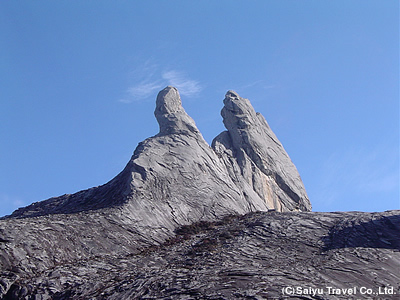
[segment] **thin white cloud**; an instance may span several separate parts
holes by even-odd
[[[126,103],[130,103],[135,101],[139,101],[153,95],[156,91],[160,90],[163,86],[159,81],[149,82],[147,82],[143,81],[138,84],[131,87],[127,89],[127,95],[128,97],[121,99],[120,102]]]
[[[264,83],[264,80],[258,80],[244,85],[241,87],[239,88],[242,89],[247,89],[255,86]]]
[[[135,70],[134,75],[134,81],[139,82],[129,87],[126,91],[124,97],[118,100],[119,102],[128,104],[133,102],[142,101],[154,96],[154,94],[166,86],[171,85],[177,88],[181,95],[189,97],[194,95],[201,91],[201,87],[198,81],[190,79],[182,72],[175,70],[166,71],[165,73],[157,72],[158,66],[153,64],[146,63],[142,67]]]
[[[166,80],[168,85],[171,85],[175,87],[179,90],[180,94],[186,96],[192,96],[196,94],[201,91],[201,87],[198,81],[192,80],[188,78],[181,72],[179,72],[175,70],[171,70],[163,73],[162,78]]]
[[[122,98],[118,100],[119,102],[123,103],[128,104],[133,102],[133,100],[126,97],[124,98]]]
[[[153,91],[159,89],[163,85],[158,82],[143,82],[136,86],[134,86],[128,89],[129,94],[134,97],[146,97],[153,93]]]

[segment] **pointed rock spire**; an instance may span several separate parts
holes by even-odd
[[[168,86],[158,93],[154,115],[159,123],[160,131],[156,136],[147,139],[139,144],[124,170],[113,179],[106,184],[70,195],[56,197],[19,209],[13,213],[12,217],[30,217],[51,214],[66,214],[122,206],[128,209],[131,218],[142,221],[140,226],[151,228],[161,226],[173,230],[175,224],[183,224],[201,219],[212,219],[228,213],[245,213],[250,211],[274,209],[280,211],[311,210],[311,206],[298,172],[281,144],[274,134],[261,114],[255,112],[248,99],[243,98],[233,91],[228,91],[224,100],[224,106],[221,112],[227,130],[215,138],[211,147],[206,143],[191,117],[184,111],[178,91],[175,87]]]
[[[193,121],[183,109],[177,88],[167,87],[158,94],[155,115],[160,126],[160,133],[145,140],[138,145],[124,170],[106,184],[73,194],[56,197],[29,205],[14,212],[11,216],[0,219],[0,232],[3,237],[13,237],[13,245],[20,245],[17,252],[10,248],[0,252],[0,270],[13,265],[24,266],[26,273],[39,272],[54,267],[54,256],[62,253],[57,264],[97,255],[117,256],[121,257],[139,251],[147,246],[159,244],[173,236],[176,228],[203,220],[214,221],[228,215],[275,209],[279,211],[310,210],[311,206],[296,168],[262,116],[256,113],[248,100],[231,91],[226,94],[222,111],[223,120],[227,130],[215,138],[211,147],[206,143]]]
[[[221,154],[233,156],[236,159],[224,159],[228,169],[232,169],[240,170],[240,174],[236,174],[236,178],[240,178],[241,175],[246,184],[250,184],[255,192],[263,199],[265,200],[269,207],[281,211],[301,210],[306,211],[311,210],[311,205],[300,177],[296,168],[290,159],[282,145],[270,128],[264,117],[260,113],[256,113],[249,100],[241,97],[235,91],[227,91],[224,101],[224,106],[221,112],[223,118],[223,122],[228,131],[221,134],[215,138],[212,145],[215,150]]]
[[[159,92],[156,102],[156,108],[154,113],[157,120],[159,124],[160,130],[159,135],[163,135],[175,133],[184,133],[188,134],[193,133],[197,134],[200,132],[197,128],[193,119],[187,114],[182,106],[182,104],[178,90],[175,87],[169,86]]]

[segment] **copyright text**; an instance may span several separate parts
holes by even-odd
[[[393,286],[382,286],[374,288],[366,287],[356,287],[356,286],[345,288],[337,288],[328,286],[321,288],[310,287],[294,286],[287,286],[282,288],[282,295],[309,295],[313,296],[322,295],[341,295],[345,296],[358,295],[367,295],[371,296],[386,295],[393,295],[397,294]]]

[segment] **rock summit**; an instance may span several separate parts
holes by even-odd
[[[297,170],[279,141],[262,115],[255,112],[249,101],[231,90],[227,92],[221,113],[226,130],[214,139],[211,146],[206,143],[193,120],[183,109],[178,89],[166,86],[157,96],[155,115],[160,127],[159,133],[139,143],[127,165],[117,176],[104,185],[34,203],[0,219],[0,299],[286,299],[290,290],[285,291],[285,287],[336,288],[340,291],[362,287],[373,289],[384,286],[388,292],[400,292],[398,269],[400,264],[399,247],[400,214],[398,210],[381,213],[340,212],[332,213],[311,212],[311,205]],[[328,291],[320,295],[294,295],[303,299],[338,299]],[[392,299],[389,293],[384,298]]]
[[[205,141],[192,118],[185,112],[177,89],[169,86],[158,93],[154,113],[160,128],[159,133],[139,143],[126,167],[114,178],[104,185],[38,202],[19,209],[0,220],[0,238],[9,241],[1,253],[1,269],[18,268],[19,272],[29,274],[47,269],[53,265],[93,255],[125,255],[138,252],[145,247],[161,244],[174,235],[174,231],[181,226],[203,221],[213,222],[229,215],[239,215],[259,211],[311,211],[311,205],[300,177],[293,163],[261,114],[256,113],[248,100],[231,91],[227,92],[221,114],[227,130],[216,137],[211,146]],[[130,241],[121,246],[120,238]]]
[[[9,218],[33,217],[51,214],[65,214],[119,207],[140,224],[156,228],[164,227],[172,230],[178,225],[183,225],[194,221],[211,220],[229,214],[242,214],[254,211],[311,211],[311,205],[297,170],[279,141],[262,115],[255,112],[248,99],[243,98],[233,91],[227,91],[221,113],[226,130],[214,139],[211,148],[205,141],[192,118],[184,110],[178,90],[169,86],[158,93],[154,113],[160,128],[159,133],[139,143],[132,157],[123,171],[106,184],[73,194],[53,198],[18,209]]]

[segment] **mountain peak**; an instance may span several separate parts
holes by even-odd
[[[311,210],[311,205],[297,170],[279,141],[274,134],[261,114],[255,112],[249,100],[241,97],[234,91],[227,91],[221,113],[226,130],[216,137],[210,147],[203,138],[194,121],[185,111],[177,88],[169,86],[159,92],[156,101],[155,116],[159,124],[160,130],[158,134],[141,142],[135,150],[132,157],[122,172],[106,184],[76,193],[52,198],[18,209],[9,217],[22,218],[55,214],[70,214],[81,212],[123,207],[133,220],[141,220],[147,229],[162,227],[172,230],[177,226],[204,219],[212,220],[228,214],[237,213],[242,214],[253,211],[266,211],[272,209],[279,211]]]
[[[311,205],[299,174],[296,168],[278,139],[272,131],[264,117],[260,113],[256,113],[253,107],[248,99],[240,97],[239,94],[233,91],[227,91],[224,101],[224,106],[221,112],[223,118],[223,122],[227,130],[215,138],[212,145],[221,156],[235,156],[235,161],[228,157],[224,159],[227,169],[240,170],[240,174],[234,174],[236,178],[242,178],[244,183],[241,185],[250,185],[253,190],[272,207],[277,210],[282,211],[300,210],[305,211],[311,210]]]
[[[232,90],[231,90],[227,91],[227,92],[225,96],[225,98],[229,98],[227,99],[231,98],[236,99],[234,98],[238,99],[240,98],[239,94],[236,92]]]
[[[139,143],[124,170],[106,184],[73,194],[56,197],[27,206],[0,220],[0,299],[77,299],[86,298],[129,299],[133,298],[174,299],[189,297],[232,299],[236,297],[285,298],[281,291],[283,285],[292,286],[296,277],[299,286],[310,284],[317,286],[323,282],[335,282],[337,288],[347,288],[350,282],[364,282],[366,286],[394,286],[399,283],[397,250],[400,220],[398,211],[377,214],[361,213],[302,213],[298,211],[311,211],[311,205],[297,170],[279,141],[261,114],[256,113],[249,100],[230,90],[226,95],[221,113],[226,129],[214,139],[211,148],[203,139],[194,122],[184,111],[177,88],[167,87],[158,94],[155,115],[160,126],[160,133]],[[365,279],[360,275],[371,262],[367,274],[377,270],[380,281]],[[333,267],[326,270],[318,261]],[[296,263],[295,271],[286,266]]]
[[[154,114],[159,124],[160,130],[159,135],[173,134],[176,133],[197,134],[200,132],[197,128],[193,119],[187,114],[182,106],[181,98],[176,87],[168,86],[161,91],[160,91],[157,97],[155,110]]]

